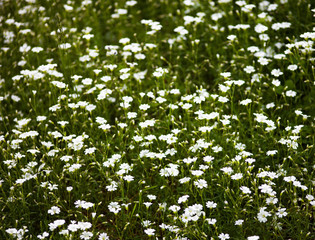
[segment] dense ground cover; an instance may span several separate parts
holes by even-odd
[[[0,5],[1,46],[0,55],[0,224],[0,239],[231,239],[315,239],[314,210],[315,206],[314,117],[314,71],[315,7],[310,0],[241,1],[229,0],[97,0],[55,0],[1,0]]]

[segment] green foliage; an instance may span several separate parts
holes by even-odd
[[[268,1],[191,0],[131,1],[119,0],[95,1],[61,0],[55,1],[33,0],[13,1],[8,0],[0,2],[0,66],[0,206],[1,216],[0,239],[257,239],[315,239],[314,210],[314,108],[314,18],[315,9],[311,1],[282,0]]]

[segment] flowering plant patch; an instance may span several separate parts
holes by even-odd
[[[0,239],[95,239],[99,240],[118,239],[248,239],[315,239],[314,211],[315,205],[314,119],[315,75],[314,69],[315,29],[314,25],[315,7],[310,0],[252,0],[178,0],[148,1],[122,0],[101,1],[83,0],[21,0],[17,1],[3,0],[0,4],[0,151]]]

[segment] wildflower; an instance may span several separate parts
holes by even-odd
[[[221,75],[221,76],[225,78],[227,78],[231,77],[231,73],[229,72],[224,72],[219,74]]]
[[[244,194],[250,194],[251,192],[251,190],[249,188],[245,186],[241,186],[240,189]]]
[[[275,194],[271,186],[266,184],[263,184],[259,186],[259,190],[260,189],[262,193],[266,193],[273,196]]]
[[[271,75],[276,76],[274,77],[278,77],[284,74],[283,73],[283,72],[280,71],[280,69],[274,69],[271,71]]]
[[[212,218],[206,218],[205,220],[207,221],[209,225],[213,225],[218,221],[216,219]]]
[[[214,159],[214,157],[210,156],[205,156],[203,159],[203,161],[207,163],[211,163]]]
[[[181,184],[189,182],[191,178],[189,177],[185,177],[180,179],[179,180],[179,181]]]
[[[280,218],[281,218],[285,216],[287,216],[286,208],[279,208],[277,213],[275,214]]]
[[[291,65],[290,65],[286,68],[291,71],[295,71],[298,67],[297,65],[293,64]]]
[[[42,239],[44,239],[49,236],[49,233],[45,232],[44,231],[41,235],[37,235],[37,238]]]
[[[93,233],[88,231],[85,231],[81,233],[80,238],[84,240],[89,240],[92,236],[93,238]]]
[[[278,200],[278,198],[274,197],[268,197],[266,200],[266,202],[268,205],[273,204],[273,205],[277,204]]]
[[[169,207],[169,210],[174,211],[172,212],[176,213],[180,210],[180,206],[174,205],[173,205]]]
[[[268,104],[267,103],[266,108],[269,109],[275,107],[275,104],[273,102]]]
[[[135,112],[128,112],[127,115],[128,120],[129,119],[133,119],[137,117],[137,113]]]
[[[261,56],[258,60],[259,63],[264,66],[267,65],[269,65],[267,64],[271,61],[269,59],[262,57]]]
[[[57,227],[62,226],[65,222],[65,220],[61,219],[57,219],[59,220],[55,220],[54,222],[48,224],[49,226],[50,231],[54,231]]]
[[[255,72],[255,68],[252,66],[246,66],[244,69],[245,72],[249,74]]]
[[[160,67],[158,68],[153,72],[153,76],[157,77],[161,77],[166,73],[168,73],[168,70],[166,69],[164,69]]]
[[[124,180],[128,182],[130,182],[134,180],[134,177],[130,175],[127,175],[123,177]]]
[[[231,179],[235,180],[239,180],[242,179],[243,175],[242,173],[237,173],[233,175],[232,174]]]
[[[110,185],[106,186],[107,191],[112,192],[117,190],[118,186],[117,182],[113,181],[112,181]]]
[[[246,106],[253,101],[250,99],[244,99],[246,100],[242,100],[240,103],[241,105],[245,105]]]
[[[268,212],[264,210],[266,209],[266,207],[262,207],[257,215],[257,217],[259,221],[259,222],[263,222],[263,223],[267,222],[267,217],[272,215]]]
[[[26,53],[32,49],[30,48],[32,47],[28,46],[25,42],[19,49],[20,52],[25,53]]]
[[[187,201],[189,197],[189,195],[182,195],[184,196],[179,197],[178,202],[179,204]]]
[[[90,148],[85,149],[84,153],[85,155],[92,154],[96,151],[96,148],[94,147]]]
[[[259,236],[250,236],[246,239],[249,240],[259,240]]]
[[[287,92],[285,93],[287,97],[295,97],[296,96],[296,92],[291,90],[287,90],[289,91],[285,91]]]
[[[157,230],[149,228],[143,231],[149,236],[154,236],[155,235],[155,231]]]
[[[206,181],[202,179],[200,179],[196,181],[195,180],[194,184],[197,188],[201,189],[209,187],[208,186],[208,185]]]
[[[280,86],[281,82],[277,79],[273,79],[275,80],[272,80],[272,84],[277,87]]]
[[[218,237],[221,239],[219,240],[223,240],[230,239],[230,238],[229,234],[227,234],[221,233]]]
[[[223,171],[225,173],[230,175],[233,171],[234,170],[230,167],[224,167],[219,170]]]
[[[60,208],[56,206],[54,206],[52,207],[48,210],[48,213],[51,215],[59,214],[60,212]]]
[[[150,108],[150,105],[146,104],[141,104],[139,107],[140,110],[144,110],[145,111]]]
[[[176,28],[175,27],[174,32],[178,33],[183,36],[189,33],[183,26],[180,26]]]
[[[150,194],[146,196],[150,199],[148,200],[156,200],[157,197],[154,195]]]
[[[272,156],[276,154],[278,151],[276,150],[269,150],[271,151],[267,151],[266,155],[268,156]]]
[[[106,234],[108,233],[101,233],[99,236],[98,240],[110,240],[108,235]]]
[[[254,29],[256,31],[254,32],[261,33],[262,33],[268,30],[268,29],[269,28],[264,25],[259,23],[259,24],[256,25]]]
[[[115,215],[120,212],[121,208],[119,204],[117,203],[119,202],[111,202],[108,206],[109,211],[115,213]]]
[[[228,40],[233,41],[238,38],[237,37],[236,35],[229,35],[227,38]]]
[[[78,200],[74,202],[76,208],[79,208],[88,209],[94,206],[94,204],[90,202],[87,202],[83,200]]]
[[[244,220],[240,219],[240,220],[235,221],[235,225],[237,225],[238,226],[243,224]]]
[[[218,204],[212,201],[207,201],[206,204],[207,208],[214,209],[212,208],[216,208],[217,205]]]
[[[229,101],[229,99],[227,97],[219,96],[218,101],[222,103],[225,103]]]

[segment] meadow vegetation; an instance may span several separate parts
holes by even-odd
[[[245,240],[272,239],[315,239],[315,198],[314,121],[315,75],[314,71],[315,7],[310,0],[105,0],[0,0],[0,11],[0,239],[70,239],[97,240],[120,239],[175,239],[179,240],[212,239],[216,240],[235,239]]]

